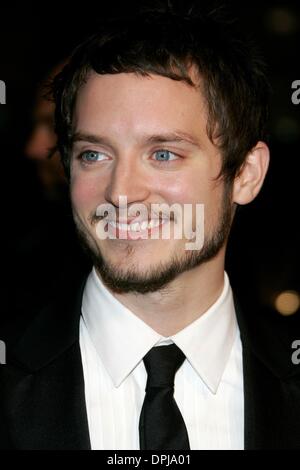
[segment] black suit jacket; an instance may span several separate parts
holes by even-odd
[[[67,449],[71,450],[90,449],[90,443],[85,399],[83,370],[79,342],[79,325],[84,279],[75,296],[72,291],[47,306],[41,313],[36,316],[24,333],[18,335],[18,340],[13,342],[7,338],[7,364],[0,366],[0,448],[9,449],[27,449],[46,450]],[[245,449],[300,449],[300,365],[293,364],[291,357],[294,350],[290,347],[293,341],[300,338],[299,319],[265,315],[252,309],[246,315],[236,300],[236,309],[243,347],[243,363],[245,408]]]

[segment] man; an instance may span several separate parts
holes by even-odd
[[[8,350],[8,363],[2,370],[3,433],[7,447],[22,449],[232,449],[299,448],[300,391],[299,368],[293,364],[289,330],[284,322],[270,321],[258,312],[245,313],[233,295],[224,264],[228,235],[237,206],[251,202],[261,189],[269,165],[269,152],[266,142],[267,84],[262,65],[252,49],[225,24],[191,10],[183,16],[169,9],[110,21],[76,50],[55,84],[58,145],[69,182],[74,218],[83,245],[93,261],[93,269],[77,291],[66,292],[55,302],[45,308]],[[177,228],[183,228],[181,237],[176,236]]]

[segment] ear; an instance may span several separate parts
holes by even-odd
[[[262,186],[268,169],[270,156],[269,149],[265,142],[259,141],[253,149],[248,153],[244,163],[234,181],[233,186],[233,202],[242,205],[249,203],[257,196]]]

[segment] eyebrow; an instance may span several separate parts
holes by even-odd
[[[201,148],[200,141],[190,134],[182,131],[174,131],[163,134],[143,135],[138,139],[145,144],[177,143],[187,143],[197,148]],[[91,134],[79,131],[74,133],[71,137],[71,145],[77,142],[86,142],[94,144],[103,145],[108,147],[113,148],[110,140],[103,136],[99,135]]]

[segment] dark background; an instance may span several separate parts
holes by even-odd
[[[67,57],[74,47],[87,33],[92,32],[97,18],[115,11],[135,11],[136,2],[108,3],[99,0],[96,6],[90,1],[73,3],[44,2],[38,3],[25,2],[21,5],[13,1],[1,6],[0,52],[0,79],[6,82],[7,104],[0,106],[1,210],[1,231],[3,238],[1,245],[2,320],[11,320],[16,315],[31,315],[52,293],[57,283],[67,283],[69,278],[90,267],[77,248],[70,212],[67,206],[47,205],[43,199],[33,163],[24,157],[24,146],[30,131],[30,114],[37,85],[55,64]],[[273,2],[266,3],[250,2],[227,2],[242,24],[253,33],[262,50],[268,65],[268,74],[273,90],[271,101],[271,164],[264,188],[254,202],[242,208],[235,221],[228,248],[227,269],[233,285],[241,297],[257,301],[275,315],[274,300],[279,293],[285,290],[294,290],[300,293],[299,264],[299,178],[300,106],[293,105],[291,83],[300,78],[299,72],[300,16],[299,8],[293,2]]]

